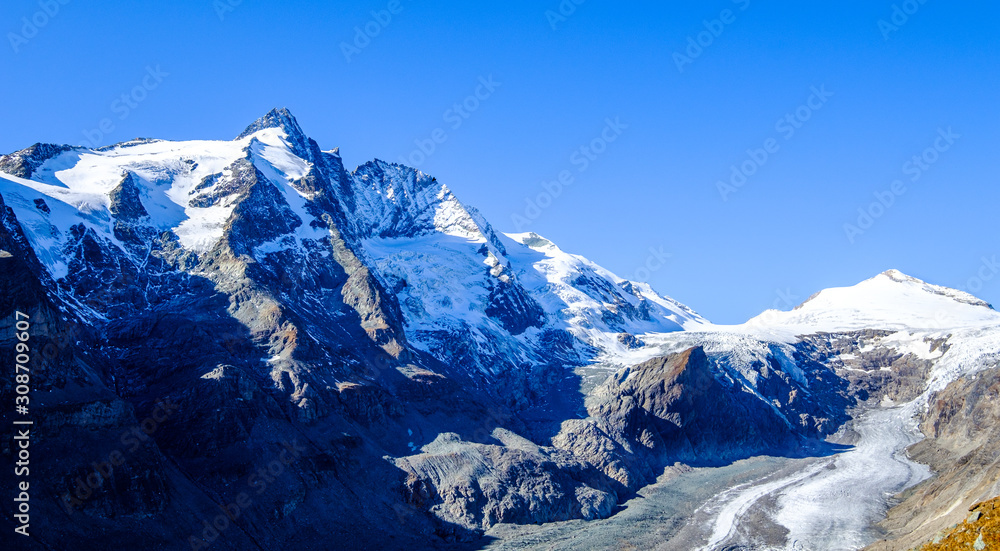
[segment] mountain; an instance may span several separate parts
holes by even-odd
[[[665,335],[660,342],[698,341],[719,358],[718,363],[745,375],[753,391],[764,394],[776,386],[765,377],[767,370],[753,368],[761,362],[803,367],[807,382],[814,377],[807,366],[824,366],[813,373],[833,374],[820,385],[809,384],[790,390],[798,394],[813,393],[808,402],[830,405],[829,412],[843,411],[856,420],[887,407],[902,414],[883,416],[890,424],[875,425],[870,436],[855,422],[843,426],[861,433],[857,451],[865,467],[850,479],[851,491],[842,490],[844,476],[813,476],[766,497],[788,505],[769,515],[789,530],[788,541],[824,541],[834,525],[841,533],[834,537],[842,546],[853,540],[871,544],[866,549],[883,551],[914,548],[941,538],[936,534],[961,521],[974,504],[1000,496],[1000,452],[996,400],[1000,365],[1000,315],[987,303],[964,292],[931,284],[891,269],[856,286],[823,290],[789,312],[768,311],[742,325],[727,327],[713,326],[702,336]],[[903,467],[903,484],[889,483],[882,487],[869,469],[887,472]],[[867,507],[858,507],[867,486],[876,510],[857,518]],[[853,522],[862,528],[876,521],[879,526],[859,533],[849,529]],[[865,440],[890,443],[863,450]],[[786,388],[779,386],[777,407],[788,410],[779,400]],[[805,508],[801,502],[803,493],[815,507]],[[921,473],[920,465],[929,465],[932,476]],[[848,461],[838,461],[831,466],[847,469]],[[901,492],[888,502],[882,496]],[[769,343],[765,353],[757,343]],[[842,389],[831,395],[830,388]]]
[[[139,140],[97,150],[38,145],[2,158],[0,165],[7,173],[0,190],[24,227],[34,250],[62,290],[71,293],[76,283],[67,275],[74,260],[73,242],[88,241],[136,265],[166,249],[182,272],[191,273],[209,257],[225,249],[278,277],[289,277],[289,265],[303,265],[330,253],[316,247],[333,236],[371,272],[372,284],[398,295],[397,333],[425,351],[458,334],[474,347],[468,353],[469,370],[483,373],[551,362],[551,342],[564,346],[564,360],[578,362],[596,350],[616,346],[618,333],[680,330],[683,325],[704,322],[696,313],[642,284],[623,280],[587,260],[564,253],[538,235],[498,235],[476,210],[464,206],[444,184],[414,169],[379,161],[368,162],[349,174],[335,151],[324,152],[304,134],[288,110],[275,110],[253,123],[233,142],[174,142]],[[88,235],[82,238],[73,235],[74,227]],[[499,342],[511,349],[492,350]]]
[[[229,142],[135,140],[99,149],[39,144],[0,158],[5,277],[5,320],[19,310],[45,322],[37,344],[59,353],[36,355],[33,412],[47,418],[38,451],[56,459],[37,468],[53,494],[39,506],[39,517],[72,519],[39,545],[75,539],[83,548],[101,545],[94,531],[108,531],[135,545],[154,537],[241,548],[247,542],[323,541],[332,532],[355,546],[418,545],[429,535],[443,542],[513,518],[543,521],[608,514],[621,497],[592,465],[548,445],[526,457],[518,443],[526,438],[544,444],[565,417],[584,410],[581,399],[565,399],[575,368],[599,354],[636,346],[635,333],[673,331],[706,322],[695,312],[640,283],[630,282],[533,234],[502,235],[434,178],[407,167],[375,160],[347,172],[336,150],[322,151],[287,110],[273,110]],[[433,503],[470,490],[430,481],[415,458],[451,458],[452,451],[432,452],[442,439],[471,453],[482,449],[522,475],[485,496],[485,472],[470,478],[482,502],[460,517],[434,511]],[[250,487],[261,495],[222,538],[201,525],[219,506],[237,502]],[[254,475],[292,448],[300,457],[294,474],[260,488]],[[133,450],[118,437],[162,410],[166,402],[172,414]],[[556,494],[508,502],[518,489],[554,485],[564,489]],[[393,531],[376,528],[402,515],[408,520]],[[126,455],[125,464],[104,469],[110,455]],[[14,387],[3,387],[3,398],[13,400]],[[68,451],[83,442],[84,458]],[[265,519],[290,519],[273,528]]]
[[[287,110],[276,108],[229,141],[134,140],[98,149],[39,144],[0,158],[0,317],[12,326],[25,315],[31,320],[31,417],[36,420],[31,485],[46,488],[33,496],[31,549],[101,549],[110,537],[129,547],[246,549],[293,545],[320,549],[334,539],[344,549],[413,549],[487,545],[494,527],[606,518],[677,464],[715,469],[760,454],[803,459],[835,452],[828,440],[846,430],[859,414],[889,402],[930,404],[996,366],[1000,320],[988,303],[891,271],[851,288],[825,290],[791,312],[768,312],[740,326],[718,326],[644,283],[628,281],[534,233],[503,234],[438,180],[413,168],[375,160],[348,171],[337,149],[321,150]],[[960,418],[935,405],[923,414],[936,428]],[[0,401],[13,402],[18,388],[4,378]],[[0,348],[14,349],[17,337],[3,333]],[[937,466],[941,473],[955,463],[950,455]],[[11,461],[16,450],[7,443],[1,453]],[[0,483],[15,484],[8,469]]]
[[[750,321],[749,325],[766,320],[766,325],[771,327],[780,326],[795,331],[819,331],[834,332],[871,328],[909,330],[928,330],[996,324],[1000,319],[1000,315],[987,303],[965,292],[929,284],[895,270],[890,270],[852,287],[827,289],[816,294],[790,312],[769,311]]]

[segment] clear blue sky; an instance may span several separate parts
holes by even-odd
[[[652,247],[672,256],[648,276],[652,285],[718,322],[740,322],[775,304],[786,309],[824,287],[853,284],[891,267],[945,286],[968,288],[970,279],[979,296],[1000,306],[1000,276],[981,261],[1000,254],[997,226],[1000,150],[1000,9],[995,2],[909,1],[907,21],[890,30],[894,1],[784,2],[771,1],[643,2],[584,1],[564,20],[555,17],[561,2],[419,2],[400,0],[389,23],[374,24],[372,11],[387,10],[389,1],[328,2],[244,0],[218,16],[226,1],[118,2],[69,0],[50,18],[36,0],[8,0],[3,11],[0,151],[10,152],[39,141],[78,144],[107,117],[115,126],[102,145],[139,137],[230,139],[273,106],[287,106],[324,149],[339,146],[350,167],[375,157],[395,161],[414,152],[416,139],[447,138],[419,167],[437,177],[504,231],[515,231],[515,215],[565,169],[575,180],[525,227],[626,277],[642,276]],[[767,143],[776,151],[724,202],[717,183]],[[843,224],[858,223],[858,207],[869,207],[878,191],[893,197],[892,205],[851,243]],[[490,76],[500,84],[457,126],[452,109]],[[916,173],[904,164],[934,145],[940,127],[962,136]],[[609,117],[628,126],[605,134],[615,139],[584,168],[574,151],[600,137]],[[792,134],[775,123],[809,101],[812,86],[834,95],[798,112],[810,119]],[[128,109],[114,100],[142,85],[148,66],[167,74]],[[704,29],[706,19],[717,35],[701,34],[704,47],[678,70],[678,57]],[[344,49],[366,25],[378,36],[358,40],[348,62]],[[892,196],[892,181],[906,180],[906,194]],[[22,18],[44,22],[34,34]]]

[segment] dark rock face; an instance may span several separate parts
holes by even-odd
[[[595,394],[615,398],[597,409],[598,416],[621,422],[621,429],[641,428],[643,432],[631,434],[640,443],[644,436],[660,436],[668,453],[679,460],[711,463],[768,449],[777,449],[789,442],[790,432],[773,410],[758,400],[727,391],[713,376],[711,365],[702,348],[695,348],[676,356],[655,359],[628,369],[605,383]],[[653,421],[630,427],[628,421],[647,416]],[[646,433],[651,427],[655,429],[655,435]]]
[[[541,327],[544,320],[544,313],[541,307],[519,286],[511,284],[509,280],[490,281],[490,293],[485,313],[498,321],[513,335],[520,335],[530,327]]]
[[[108,357],[97,353],[96,336],[92,327],[71,315],[46,289],[50,284],[13,215],[0,198],[0,248],[9,254],[0,256],[0,317],[14,326],[15,312],[26,314],[30,320],[31,374],[31,418],[45,421],[32,427],[31,481],[33,492],[31,525],[33,538],[19,541],[29,549],[65,548],[71,545],[96,548],[98,533],[113,537],[126,546],[142,546],[151,537],[183,539],[183,526],[196,526],[201,516],[210,514],[215,504],[202,490],[185,483],[184,477],[172,469],[155,442],[142,428],[149,410],[137,408],[114,392]],[[220,548],[236,549],[251,542],[241,533],[234,533],[231,541]],[[14,403],[14,388],[7,379],[0,386],[0,398]],[[0,455],[13,464],[15,451],[9,438],[0,448]],[[0,346],[7,350],[14,350],[15,336],[6,330],[0,338]],[[14,487],[13,471],[4,468],[0,481],[6,488]],[[184,488],[184,500],[173,499],[171,489]],[[12,414],[7,408],[0,415],[0,420],[9,425]],[[10,517],[3,518],[3,529],[13,534]],[[140,532],[129,529],[135,522],[148,527]],[[155,435],[156,429],[150,422],[145,425]],[[149,523],[150,518],[163,519],[162,523]]]
[[[394,295],[386,290],[383,284],[357,256],[344,238],[331,217],[327,215],[324,220],[328,224],[334,260],[342,269],[347,278],[342,284],[341,293],[344,303],[352,308],[361,319],[361,326],[372,340],[386,352],[394,357],[399,358],[407,348],[402,316],[398,302],[394,299]]]
[[[910,354],[904,354],[890,348],[875,346],[865,352],[866,345],[876,345],[879,339],[891,335],[891,331],[875,330],[866,330],[844,334],[829,334],[823,333],[804,337],[798,349],[801,354],[820,365],[830,365],[849,385],[844,391],[851,396],[863,401],[873,397],[887,397],[898,402],[907,402],[917,397],[924,389],[927,377],[933,365],[933,361],[919,359]],[[946,341],[932,343],[934,350],[947,350]],[[841,359],[845,355],[852,358],[848,360]]]
[[[289,234],[305,222],[294,213],[282,193],[248,160],[239,160],[233,168],[236,175],[237,205],[227,223],[227,237],[226,244],[231,248],[234,255],[252,255],[253,248],[267,242]]]
[[[405,525],[386,530],[384,520],[397,518],[403,503],[398,490],[404,486],[401,471],[382,460],[378,441],[403,413],[399,402],[378,385],[362,392],[343,387],[323,404],[309,391],[317,376],[293,364],[281,370],[278,382],[260,369],[264,355],[247,329],[228,313],[229,300],[205,280],[175,274],[176,293],[141,297],[106,325],[64,317],[67,306],[51,296],[35,274],[44,274],[10,210],[2,207],[4,225],[0,230],[0,248],[9,253],[0,260],[3,284],[0,317],[12,321],[15,309],[29,313],[33,324],[32,344],[36,347],[33,414],[43,420],[33,452],[52,459],[38,462],[32,479],[52,493],[37,495],[37,548],[102,549],[108,536],[134,549],[154,540],[171,542],[166,548],[188,548],[210,543],[220,549],[271,548],[289,542],[320,542],[335,536],[346,548],[385,547],[425,548],[434,525],[424,510],[409,511]],[[96,283],[127,262],[90,230],[79,231],[78,258],[89,269],[66,282],[97,311],[123,304],[122,298],[141,283],[97,288]],[[219,535],[205,527],[220,515],[219,508],[243,502],[240,518]],[[12,402],[14,389],[4,380],[0,395]],[[328,416],[322,428],[309,428],[316,416]],[[343,504],[366,502],[364,510],[352,511]],[[277,317],[275,330],[295,331]],[[9,459],[13,451],[8,442],[1,451]],[[1,345],[13,348],[9,333]],[[7,469],[0,480],[10,483]]]
[[[642,347],[642,342],[634,335],[630,333],[620,333],[617,337],[619,343],[623,344],[630,349],[636,349]]]
[[[31,178],[39,166],[49,159],[61,153],[71,150],[70,146],[37,143],[28,148],[8,155],[0,156],[0,171],[27,179]]]
[[[142,203],[140,196],[140,186],[137,180],[137,176],[131,172],[127,172],[118,186],[111,191],[109,195],[111,202],[110,210],[115,217],[121,221],[134,222],[149,215]]]
[[[1000,432],[1000,369],[994,368],[957,381],[933,396],[930,408],[924,417],[921,427],[925,434],[954,449],[993,441]]]
[[[136,248],[142,248],[147,240],[152,239],[155,232],[150,228],[143,228],[141,223],[143,219],[148,217],[148,213],[142,203],[138,178],[134,173],[126,172],[120,184],[109,193],[111,213],[115,216],[114,231],[116,238]]]

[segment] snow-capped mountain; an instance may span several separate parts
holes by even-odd
[[[337,149],[321,150],[286,110],[273,110],[230,141],[172,141],[139,139],[99,149],[39,144],[0,158],[0,260],[11,300],[4,308],[28,310],[48,329],[39,346],[57,350],[38,371],[36,410],[60,419],[45,426],[47,442],[69,449],[76,438],[93,440],[100,449],[168,399],[180,412],[148,441],[142,456],[118,468],[115,484],[101,482],[85,497],[68,484],[81,467],[58,460],[37,467],[55,490],[46,507],[86,512],[86,517],[134,543],[160,530],[163,517],[197,526],[213,501],[238,499],[244,473],[268,466],[268,454],[284,454],[293,434],[301,439],[305,477],[270,485],[263,494],[269,503],[243,517],[241,528],[254,541],[287,541],[291,534],[336,533],[358,545],[386,545],[385,520],[404,514],[409,520],[389,532],[419,548],[422,533],[457,539],[498,522],[540,522],[606,515],[635,485],[622,486],[579,456],[548,444],[565,418],[585,411],[572,369],[642,345],[636,334],[671,332],[708,323],[690,309],[640,283],[627,281],[535,234],[503,235],[438,180],[417,170],[376,160],[348,172]],[[94,526],[82,520],[58,530],[59,536],[87,540]],[[325,500],[352,501],[360,496],[370,505],[360,510],[328,509]],[[112,518],[151,518],[143,529],[123,532]],[[186,488],[182,500],[159,501],[163,488]],[[486,481],[505,468],[513,478],[501,484]],[[289,515],[297,524],[275,526],[266,520]],[[290,492],[301,505],[294,515],[287,502]],[[479,499],[459,498],[472,484]],[[246,547],[247,539],[234,538],[232,548]],[[526,438],[536,451],[523,454]],[[491,467],[470,469],[467,460]]]
[[[828,350],[820,358],[824,364],[849,370],[865,364],[864,355],[889,353],[898,358],[909,358],[934,364],[919,391],[937,391],[961,376],[969,376],[1000,361],[1000,314],[989,304],[966,292],[930,284],[895,270],[890,270],[850,287],[824,289],[790,311],[768,310],[742,324],[725,326],[706,323],[684,333],[644,335],[646,347],[622,353],[612,359],[619,364],[634,364],[665,353],[673,353],[691,346],[702,345],[732,377],[745,381],[748,391],[759,393],[760,365],[771,362],[805,392],[809,392],[809,382],[800,365],[806,349],[821,341]],[[831,352],[845,342],[855,349],[836,353]]]
[[[790,311],[767,311],[745,323],[731,326],[705,325],[690,332],[643,336],[647,346],[619,356],[617,362],[631,365],[700,345],[714,364],[716,377],[770,405],[775,415],[796,430],[829,435],[850,425],[856,447],[814,471],[803,471],[731,494],[744,501],[733,518],[717,519],[707,549],[752,546],[769,537],[760,520],[763,516],[787,531],[787,549],[798,548],[796,542],[808,541],[820,548],[905,549],[929,541],[935,532],[963,519],[963,512],[998,493],[996,401],[1000,360],[1000,315],[992,306],[968,293],[931,284],[891,269],[852,287],[825,289]],[[912,487],[910,491],[889,501],[885,498]],[[876,528],[887,513],[893,521]],[[894,541],[885,541],[887,527]]]
[[[846,334],[873,330],[886,333],[868,343],[868,349],[885,348],[924,360],[934,360],[935,367],[928,380],[928,389],[939,390],[960,376],[971,375],[980,369],[993,365],[1000,357],[1000,314],[989,304],[966,292],[930,284],[895,270],[890,270],[854,286],[823,290],[789,312],[768,311],[742,325],[730,327],[715,327],[722,333],[747,333],[764,340],[795,343],[803,336],[825,334]],[[848,354],[838,359],[848,362],[856,358]]]
[[[838,332],[869,328],[911,330],[935,330],[995,324],[1000,323],[1000,314],[987,303],[965,292],[930,284],[895,270],[890,270],[852,287],[827,289],[818,293],[790,312],[768,311],[749,321],[748,325],[764,325],[802,332]]]
[[[140,266],[157,250],[146,241],[174,242],[180,271],[202,270],[197,259],[227,245],[259,265],[330,262],[329,239],[334,232],[399,302],[407,340],[423,351],[457,348],[442,346],[458,339],[471,346],[450,359],[489,373],[558,361],[579,364],[601,350],[623,346],[617,335],[678,330],[705,322],[689,308],[655,293],[648,285],[627,281],[582,258],[565,253],[535,234],[505,236],[496,232],[477,211],[462,204],[445,184],[414,169],[380,161],[368,162],[348,174],[336,150],[321,152],[287,110],[275,110],[251,125],[232,142],[137,140],[95,150],[73,147],[37,145],[0,159],[0,193],[16,214],[37,255],[61,289],[71,293],[73,285],[67,278],[79,232],[92,232],[94,241]],[[236,223],[247,204],[253,204],[246,226]]]
[[[644,283],[628,281],[534,233],[502,234],[442,182],[413,168],[376,160],[347,171],[338,149],[322,150],[284,109],[267,113],[230,142],[139,139],[99,149],[38,144],[0,159],[0,317],[27,313],[38,330],[31,343],[41,353],[33,370],[32,411],[48,420],[40,426],[40,461],[32,470],[50,491],[37,505],[43,518],[60,519],[43,550],[71,541],[81,549],[101,548],[106,533],[135,548],[154,540],[232,549],[327,545],[332,536],[346,548],[425,548],[478,538],[496,524],[521,525],[606,517],[675,463],[712,467],[760,454],[809,456],[861,411],[887,403],[934,404],[933,397],[993,368],[1000,359],[1000,315],[978,298],[891,271],[852,287],[824,290],[790,312],[769,311],[739,326],[717,326]],[[203,528],[226,504],[239,502],[249,489],[254,497],[223,538]],[[112,473],[93,473],[138,425],[146,432]],[[292,454],[291,475],[255,478]],[[0,400],[13,401],[14,389],[4,381]]]

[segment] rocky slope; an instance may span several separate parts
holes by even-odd
[[[969,510],[965,520],[959,524],[954,525],[949,531],[937,534],[932,542],[920,547],[920,551],[946,551],[971,549],[975,551],[984,551],[1000,547],[1000,502],[1000,498],[974,504]]]
[[[975,503],[1000,496],[1000,402],[1000,369],[994,368],[957,380],[931,397],[929,407],[923,413],[921,427],[927,439],[913,446],[908,452],[914,459],[929,465],[936,474],[933,478],[904,494],[901,502],[892,510],[884,524],[889,540],[872,546],[872,549],[909,549],[931,540],[954,525],[962,523]],[[930,546],[933,550],[947,548]]]

